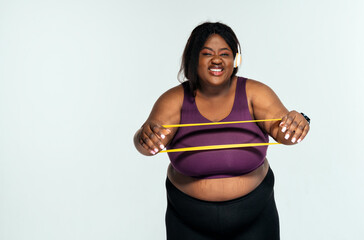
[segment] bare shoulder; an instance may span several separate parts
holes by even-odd
[[[168,90],[164,93],[162,94],[160,98],[164,99],[164,98],[177,101],[182,99],[183,102],[184,90],[182,85],[178,85]]]
[[[282,103],[279,98],[276,94],[270,87],[263,83],[252,79],[248,79],[246,83],[246,90],[248,101],[251,105],[256,119],[277,118],[281,117],[286,114],[287,110]]]
[[[182,107],[184,95],[184,90],[182,84],[172,88],[168,90],[160,96],[154,105],[149,117],[149,118],[165,124],[175,123],[180,121],[180,112]]]
[[[246,90],[248,97],[261,96],[263,96],[267,94],[274,94],[274,92],[270,87],[263,83],[256,80],[251,79],[247,79],[246,84]]]
[[[160,96],[156,103],[157,104],[161,104],[165,106],[171,106],[169,107],[176,106],[182,106],[184,95],[184,90],[182,85],[178,85],[168,90]]]

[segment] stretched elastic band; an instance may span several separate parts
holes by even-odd
[[[275,121],[279,121],[282,119],[265,119],[261,120],[253,120],[239,121],[223,122],[219,122],[201,123],[197,123],[183,124],[165,125],[161,125],[165,128],[176,127],[185,127],[198,126],[215,125],[232,124],[245,123],[254,122],[258,122]]]
[[[193,151],[206,150],[210,150],[223,149],[232,148],[253,147],[257,146],[276,145],[281,143],[244,143],[242,144],[238,144],[216,145],[203,146],[191,147],[183,148],[164,150],[160,151],[160,153],[171,152]],[[264,119],[262,120],[251,120],[241,121],[221,122],[199,123],[182,124],[166,125],[161,125],[165,128],[176,127],[187,127],[200,126],[213,125],[234,124],[242,123],[257,122],[275,121],[279,121],[282,119]]]
[[[274,145],[281,144],[279,143],[245,143],[243,144],[236,144],[218,145],[200,146],[195,147],[191,147],[174,149],[164,150],[160,151],[160,153],[171,152],[193,151],[206,150],[211,150],[222,149],[233,148],[252,147],[259,146]]]

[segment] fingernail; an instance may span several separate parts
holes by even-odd
[[[154,155],[155,155],[155,152],[153,151],[149,151]]]
[[[291,142],[292,140],[292,143],[295,143],[296,139],[297,138],[292,138]]]
[[[156,148],[153,150],[156,152],[158,152],[158,149]]]
[[[283,127],[282,130],[282,132],[285,132],[287,128],[285,127]]]
[[[285,139],[288,139],[290,135],[288,134],[286,134],[285,137]]]
[[[297,142],[298,143],[302,141],[301,139],[298,139]]]
[[[161,138],[164,139],[165,137],[165,135],[161,134]]]
[[[281,126],[283,125],[283,122],[282,122],[278,125]]]
[[[164,149],[164,145],[162,143],[160,146],[161,149]]]
[[[171,131],[170,129],[166,129],[166,130],[169,134]]]

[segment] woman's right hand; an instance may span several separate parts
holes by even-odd
[[[134,143],[138,150],[146,155],[154,155],[160,151],[160,150],[164,149],[167,141],[166,137],[171,133],[171,129],[165,128],[160,124],[155,122],[147,121],[148,122],[144,123],[140,130],[136,132],[134,139]],[[138,145],[142,147],[142,148],[138,147]]]
[[[154,105],[152,110],[149,116],[146,121],[134,136],[134,144],[137,150],[142,154],[147,156],[154,155],[164,148],[172,139],[178,128],[164,128],[161,124],[176,124],[180,123],[180,115],[184,97],[184,90],[181,84],[178,86],[173,88],[161,95]]]

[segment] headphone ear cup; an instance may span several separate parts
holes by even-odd
[[[236,53],[236,55],[234,61],[234,68],[240,67],[238,66],[241,64],[242,60],[241,54],[240,53]]]

